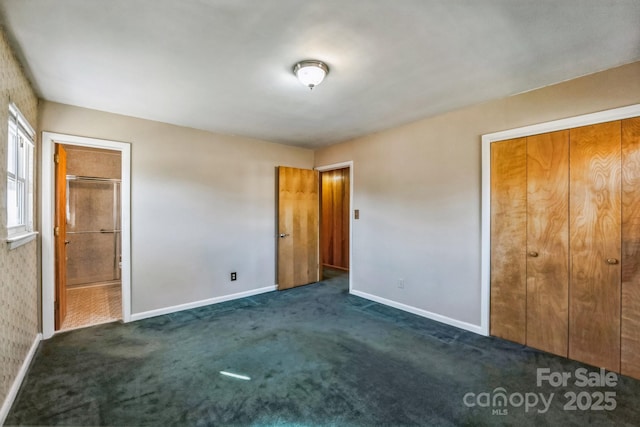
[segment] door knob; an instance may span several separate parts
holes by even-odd
[[[281,233],[279,236],[280,238],[284,238],[290,235],[290,234]]]
[[[66,245],[70,244],[71,242],[67,240],[65,240],[64,243]]]
[[[618,259],[614,258],[609,258],[605,261],[609,264],[612,265],[618,264]]]
[[[530,257],[538,257],[539,253],[535,251],[532,251],[528,252],[528,254]]]

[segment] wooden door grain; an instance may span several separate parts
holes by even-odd
[[[62,145],[56,143],[55,148],[55,228],[55,311],[55,330],[60,330],[65,319],[67,306],[66,300],[67,285],[66,284],[67,273],[66,232],[66,203],[67,195],[66,191],[67,187],[66,183],[67,159],[66,152]]]
[[[331,267],[348,270],[349,266],[349,217],[350,206],[349,202],[350,194],[349,176],[350,172],[349,168],[322,172],[321,177],[322,198],[321,221],[321,244],[322,264]]]
[[[490,333],[498,337],[524,344],[526,340],[526,211],[527,203],[526,162],[526,137],[492,143],[491,148],[491,271],[490,284],[491,290]]]
[[[621,138],[620,121],[575,128],[570,130],[570,249],[569,358],[618,372],[620,365],[620,305],[621,271],[619,262],[621,255]]]
[[[286,289],[318,281],[319,277],[318,255],[319,231],[319,214],[318,171],[284,167],[278,167],[278,176],[278,290]]]
[[[568,344],[568,327],[569,255],[568,240],[569,158],[569,130],[527,137],[527,270],[526,341],[528,346],[566,357]]]
[[[624,119],[621,124],[622,138],[622,251],[621,266],[622,270],[621,323],[621,373],[640,379],[640,118]]]

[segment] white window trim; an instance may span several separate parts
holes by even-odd
[[[6,239],[6,242],[10,251],[30,242],[36,238],[39,233],[36,231],[31,231],[29,232],[23,233],[15,236],[11,236]]]
[[[35,194],[32,192],[30,200],[27,200],[25,208],[26,212],[26,224],[6,228],[7,236],[5,240],[9,250],[19,247],[35,239],[38,233],[33,229],[35,216],[34,201]],[[9,103],[9,121],[14,120],[16,128],[16,132],[22,132],[27,138],[26,143],[30,145],[30,168],[28,172],[27,188],[30,184],[33,187],[35,183],[35,170],[36,166],[35,149],[35,132],[33,128],[14,103]]]

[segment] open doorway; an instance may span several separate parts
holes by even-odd
[[[40,185],[41,191],[42,275],[42,324],[43,336],[46,340],[62,328],[66,316],[56,316],[56,309],[69,309],[70,300],[62,301],[69,293],[67,287],[56,287],[61,272],[67,265],[67,248],[71,253],[73,248],[80,248],[81,256],[87,257],[90,252],[81,248],[86,244],[78,239],[88,239],[92,233],[109,249],[109,255],[96,271],[82,270],[82,264],[91,264],[90,259],[80,259],[69,269],[80,268],[77,272],[63,274],[63,278],[71,278],[70,288],[87,289],[94,285],[101,286],[103,291],[111,291],[113,312],[125,322],[131,321],[131,147],[129,143],[48,132],[43,132],[41,147],[42,156]],[[82,170],[68,173],[66,166],[62,168],[55,161],[60,148],[82,151],[86,155],[93,153],[106,153],[112,156],[112,162],[119,158],[119,178]],[[76,210],[76,218],[72,219],[72,201],[56,196],[56,191],[67,191],[67,187],[76,204],[84,204],[91,210],[81,221]],[[94,199],[85,197],[81,192],[90,193],[95,186],[102,188],[102,195]],[[66,230],[59,229],[67,225],[67,219],[75,221],[69,229],[78,233],[67,236]],[[97,211],[103,210],[113,215],[97,219]],[[91,324],[102,323],[111,319],[96,320],[94,316]],[[117,308],[117,290],[119,283],[120,302]],[[83,167],[90,167],[92,162],[87,160]],[[109,292],[99,298],[109,298]],[[57,256],[61,251],[64,256]],[[63,184],[57,187],[56,182]],[[85,309],[88,304],[82,304]],[[67,328],[72,329],[80,325]]]
[[[336,168],[319,168],[320,172],[320,259],[321,273],[323,280],[340,279],[350,284],[349,276],[351,261],[351,167],[342,165]]]
[[[122,157],[119,151],[65,144],[55,144],[56,179],[55,186],[56,226],[55,230],[56,250],[56,283],[55,330],[69,330],[122,319],[121,266],[121,169]]]
[[[277,168],[276,199],[276,281],[278,290],[282,290],[313,283],[319,280],[335,278],[337,282],[345,283],[345,290],[353,291],[352,220],[357,219],[356,210],[352,217],[353,173],[353,161],[319,167],[312,170],[294,168],[281,166]]]

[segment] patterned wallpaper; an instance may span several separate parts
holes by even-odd
[[[37,129],[37,106],[38,100],[20,65],[11,51],[4,33],[0,28],[0,404],[3,402],[31,346],[39,328],[38,298],[39,294],[37,240],[9,251],[5,242],[7,220],[6,215],[6,202],[7,134],[8,106],[9,102],[15,103],[33,127]],[[39,152],[36,146],[35,159]]]

